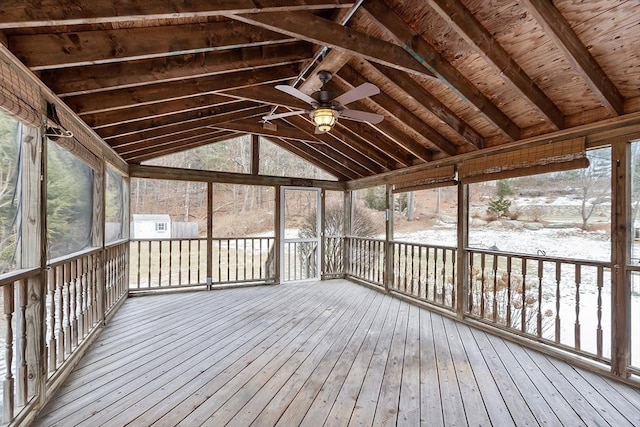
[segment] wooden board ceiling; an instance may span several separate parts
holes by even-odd
[[[427,0],[422,2],[395,0],[213,0],[207,1],[3,0],[0,22],[3,43],[129,164],[217,142],[242,133],[261,134],[343,180],[357,179],[569,129],[640,112],[640,3],[636,0],[526,0],[515,2],[500,0]],[[307,114],[272,121],[277,129],[262,124],[262,115],[308,108],[307,104],[273,88],[277,84],[293,84],[308,95],[319,89],[318,70],[330,70],[334,75],[328,86],[339,94],[368,81],[380,87],[381,93],[348,106],[386,116],[376,125],[342,119],[329,133],[317,135]]]

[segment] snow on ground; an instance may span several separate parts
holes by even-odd
[[[484,227],[470,227],[469,234],[469,247],[481,249],[488,249],[495,246],[501,251],[529,254],[538,254],[541,250],[548,256],[552,257],[571,258],[589,260],[608,261],[610,257],[611,244],[607,232],[585,232],[577,228],[551,229],[544,228],[539,230],[492,228]],[[419,243],[429,243],[437,245],[457,246],[455,227],[444,227],[440,226],[425,230],[415,231],[408,233],[396,233],[394,237],[395,240]]]

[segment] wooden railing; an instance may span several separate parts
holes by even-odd
[[[45,271],[37,268],[15,272],[0,278],[1,296],[3,314],[0,323],[0,335],[4,349],[0,356],[4,377],[1,394],[2,402],[2,423],[9,423],[32,412],[33,406],[42,391],[48,394],[56,382],[66,374],[74,365],[73,361],[87,346],[98,327],[126,296],[127,290],[126,272],[128,256],[128,241],[122,241],[105,248],[91,249],[50,261]],[[41,339],[45,345],[43,358]],[[39,373],[45,372],[46,378]]]
[[[130,240],[130,290],[170,288],[198,286],[202,287],[207,286],[207,262],[211,259],[211,285],[253,282],[265,282],[273,280],[273,272],[268,263],[269,252],[274,243],[274,237],[240,237],[236,238],[216,238],[212,240],[212,252],[210,258],[207,252],[207,239],[166,239]]]
[[[290,241],[284,241],[284,248],[282,277],[283,281],[295,281],[304,280],[316,277],[316,273],[318,265],[318,242],[314,239],[309,239],[309,241],[302,240]]]
[[[324,255],[324,278],[334,278],[343,277],[345,273],[344,266],[344,259],[345,253],[344,249],[345,245],[345,239],[341,236],[329,236],[324,239],[325,250]]]
[[[468,305],[466,314],[497,326],[603,362],[610,358],[611,307],[610,302],[611,267],[610,263],[561,258],[556,258],[472,249],[468,249],[469,259]]]
[[[345,244],[348,251],[348,260],[345,273],[349,276],[362,280],[380,287],[384,287],[384,272],[385,250],[385,244],[384,240],[351,236],[345,238]]]
[[[448,309],[454,309],[456,301],[456,248],[395,241],[393,243],[393,280],[391,288],[422,301],[442,306]]]
[[[31,269],[16,272],[0,277],[0,296],[3,312],[0,321],[0,333],[3,349],[0,353],[3,381],[0,391],[2,399],[2,423],[8,423],[12,421],[17,413],[31,401],[37,395],[37,373],[38,365],[33,362],[38,360],[40,345],[34,324],[33,307],[28,307],[29,297],[29,283],[32,279],[39,283],[40,269]]]

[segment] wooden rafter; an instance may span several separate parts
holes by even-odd
[[[31,68],[35,70],[155,58],[183,54],[208,52],[233,48],[244,48],[296,41],[290,37],[284,37],[279,33],[257,28],[235,21],[179,25],[168,27],[163,26],[79,32],[59,34],[49,34],[17,35],[8,38],[11,50]]]
[[[258,2],[251,0],[217,0],[186,2],[151,2],[143,0],[130,0],[118,3],[115,8],[113,1],[101,0],[93,0],[89,2],[78,2],[78,7],[71,7],[68,1],[60,0],[33,3],[25,0],[3,0],[3,12],[0,16],[0,29],[11,28],[59,25],[75,25],[92,23],[125,22],[133,20],[150,20],[171,19],[187,17],[208,17],[226,13],[239,13],[305,11],[352,7],[355,2],[344,0],[262,0]]]
[[[408,52],[398,46],[338,24],[307,12],[274,13],[268,13],[237,15],[229,15],[229,17],[257,26],[320,45],[325,45],[351,54],[360,56],[372,61],[406,72],[423,76],[432,77],[432,73],[415,60]]]
[[[575,33],[567,21],[551,2],[544,0],[524,0],[526,5],[546,33],[555,43],[575,70],[582,76],[591,90],[600,100],[605,108],[613,115],[624,115],[624,99],[616,87]]]
[[[201,95],[239,87],[245,87],[260,84],[286,81],[296,75],[298,71],[294,65],[285,66],[238,72],[230,75],[217,75],[185,80],[180,84],[162,83],[130,88],[121,89],[93,94],[73,96],[65,98],[66,103],[81,115],[137,106],[144,104],[148,104]]]
[[[454,155],[457,147],[428,125],[422,121],[398,102],[384,93],[380,93],[369,100],[376,104],[386,111],[391,116],[393,116],[402,121],[404,125],[416,132],[417,134],[422,135],[441,151],[448,155]],[[431,159],[432,152],[426,147],[413,139],[407,139],[400,142],[404,147],[418,158],[427,161]],[[355,87],[367,81],[348,65],[342,68],[338,77],[351,86]]]
[[[494,125],[507,137],[512,140],[520,139],[520,130],[517,125],[457,70],[448,62],[427,42],[421,37],[415,34],[399,17],[380,0],[372,0],[365,3],[364,8],[372,19],[392,37],[435,75],[465,101],[470,103],[482,116]]]
[[[438,99],[428,92],[414,80],[405,74],[393,72],[393,70],[379,64],[369,63],[374,67],[386,78],[427,109],[460,135],[462,137],[468,141],[470,145],[476,149],[482,149],[484,146],[484,138],[474,130],[471,126],[466,123]]]
[[[223,134],[227,135],[231,132],[218,130],[207,129],[205,130],[200,130],[199,134],[194,136],[186,137],[172,138],[167,141],[154,143],[153,145],[147,146],[132,145],[120,148],[116,150],[122,157],[126,159],[136,156],[150,154],[156,151],[174,147],[189,147],[200,142],[210,141],[215,138]]]
[[[562,113],[539,87],[531,79],[464,5],[458,0],[429,0],[430,6],[454,28],[459,35],[479,52],[487,62],[493,65],[509,83],[519,91],[521,96],[528,100],[537,110],[544,117],[557,129],[562,129],[564,125],[564,118]]]
[[[160,143],[174,139],[178,139],[187,132],[194,131],[201,131],[202,132],[210,130],[209,126],[213,126],[218,123],[236,120],[241,120],[253,117],[257,115],[263,114],[263,110],[258,109],[251,112],[247,111],[243,112],[234,112],[214,117],[203,119],[196,123],[194,122],[185,124],[181,123],[173,126],[151,129],[147,131],[126,135],[115,140],[111,141],[113,148],[117,150],[127,146],[135,146],[138,148],[148,148]]]
[[[141,60],[42,71],[40,75],[42,80],[61,97],[136,86],[151,83],[178,81],[187,78],[205,77],[204,76],[298,63],[312,57],[311,45],[305,42],[290,43],[202,53]]]
[[[335,73],[351,59],[352,55],[344,51],[334,49],[329,51],[322,59],[322,60],[315,65],[312,70],[308,72],[306,80],[297,88],[304,93],[311,94],[321,89],[322,83],[317,77],[317,73],[322,70],[332,72],[330,73]]]

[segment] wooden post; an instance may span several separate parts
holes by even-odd
[[[210,290],[212,289],[213,259],[213,242],[212,240],[213,220],[212,216],[213,212],[213,183],[209,181],[207,184],[207,280],[206,278],[208,289]]]
[[[252,134],[251,137],[251,175],[259,175],[260,146],[259,135]]]
[[[282,240],[282,206],[281,200],[282,198],[282,190],[281,186],[274,186],[275,194],[275,207],[274,224],[275,228],[274,245],[274,267],[275,271],[274,284],[280,284],[281,278],[281,262]]]
[[[386,184],[386,195],[385,199],[386,203],[385,210],[385,261],[384,284],[385,291],[389,291],[393,287],[394,273],[394,268],[393,237],[393,224],[394,220],[393,201],[393,193],[391,184]]]
[[[464,318],[465,310],[467,306],[469,280],[468,269],[468,264],[466,248],[468,247],[469,204],[469,192],[468,185],[460,183],[458,184],[457,217],[457,236],[456,297],[456,303],[455,307],[456,313],[459,318]]]
[[[325,256],[326,254],[325,227],[326,228],[325,220],[326,200],[326,190],[321,188],[320,203],[320,263],[320,276],[321,280],[325,280],[326,262]]]
[[[18,378],[17,395],[21,397],[19,404],[24,405],[29,396],[39,395],[43,397],[46,367],[45,361],[46,350],[45,335],[46,325],[44,317],[45,309],[43,302],[44,287],[46,282],[46,259],[44,241],[46,213],[42,201],[45,200],[46,182],[43,161],[43,140],[38,129],[20,125],[21,161],[20,168],[21,174],[19,194],[21,198],[19,219],[20,221],[17,253],[19,257],[18,264],[21,268],[40,267],[40,275],[30,278],[25,286],[18,286],[18,299],[26,304],[25,310],[16,312],[16,326],[26,329],[18,332],[27,339],[15,343],[21,347],[17,353]]]
[[[343,197],[343,214],[344,218],[343,223],[343,261],[342,272],[344,278],[349,273],[350,257],[351,253],[350,236],[352,235],[353,215],[353,194],[351,190],[345,190]]]
[[[612,262],[613,270],[611,275],[612,281],[611,301],[612,329],[611,369],[614,374],[623,377],[630,376],[627,369],[630,359],[630,308],[630,274],[626,268],[628,261],[627,255],[631,237],[629,231],[629,178],[630,163],[628,153],[628,142],[614,142],[612,146],[612,171],[611,175],[612,197]]]
[[[123,218],[123,238],[130,239],[130,197],[131,193],[130,188],[130,177],[126,176],[123,179]],[[128,290],[130,286],[130,268],[129,264],[130,256],[130,244],[127,244],[126,247],[124,261],[124,280]]]
[[[100,169],[94,169],[93,190],[93,213],[92,246],[103,248],[97,255],[96,277],[97,287],[98,319],[103,325],[105,321],[106,308],[106,270],[104,264],[106,259],[104,245],[104,232],[105,214],[104,210],[105,202],[105,192],[104,188],[105,182],[105,166],[102,162]]]

